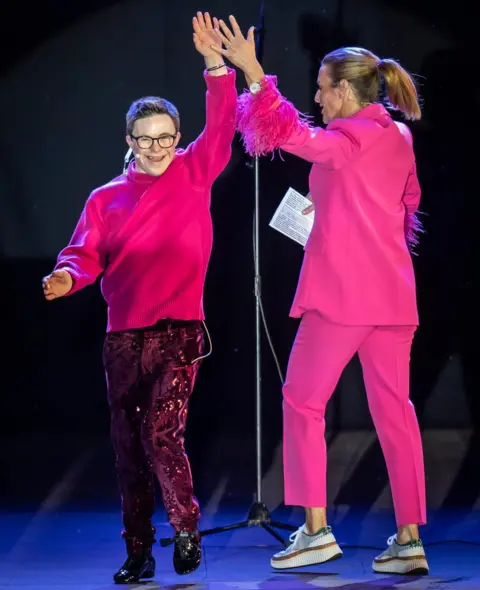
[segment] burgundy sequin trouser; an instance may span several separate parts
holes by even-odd
[[[163,320],[151,329],[107,333],[103,353],[111,418],[111,437],[116,459],[116,467],[121,499],[124,529],[122,533],[130,553],[136,553],[152,546],[155,541],[155,528],[151,522],[155,507],[154,474],[158,479],[169,521],[176,531],[195,531],[200,516],[199,505],[194,495],[190,465],[184,447],[184,437],[189,401],[201,361],[191,362],[203,354],[204,341],[201,321],[186,322]]]

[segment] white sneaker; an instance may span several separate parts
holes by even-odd
[[[378,573],[397,574],[426,575],[430,572],[422,542],[421,540],[413,540],[404,545],[397,544],[397,534],[388,539],[388,548],[381,554],[374,559],[372,566],[374,572]]]
[[[305,531],[305,524],[290,536],[291,545],[286,549],[274,555],[271,560],[271,566],[276,569],[283,569],[307,566],[326,562],[340,558],[343,554],[334,537],[329,526],[322,528],[316,535],[308,535]]]

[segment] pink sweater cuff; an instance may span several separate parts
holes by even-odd
[[[219,76],[215,76],[211,75],[204,69],[204,78],[206,82],[208,90],[214,93],[219,93],[223,92],[226,87],[229,87],[235,84],[236,76],[236,72],[232,69],[227,67],[227,74]]]

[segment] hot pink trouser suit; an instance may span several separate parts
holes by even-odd
[[[248,146],[256,115],[271,102],[275,109],[281,100],[284,114],[298,121],[289,127],[288,137],[278,137],[278,147],[311,162],[310,189],[315,208],[314,226],[305,248],[305,254],[291,316],[302,318],[292,350],[283,391],[285,504],[307,507],[327,506],[326,476],[325,409],[345,366],[357,352],[361,362],[369,407],[387,465],[398,526],[426,523],[425,482],[421,436],[414,408],[409,398],[409,374],[411,345],[418,322],[413,265],[409,249],[409,239],[413,241],[420,193],[410,132],[405,125],[394,122],[382,104],[371,104],[349,118],[333,120],[326,128],[311,128],[301,121],[293,106],[280,95],[272,77],[268,77],[261,97],[242,97],[244,112],[250,111],[250,119],[239,122]]]

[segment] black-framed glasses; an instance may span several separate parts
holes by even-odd
[[[169,134],[164,134],[158,137],[154,138],[147,136],[135,136],[131,135],[132,139],[136,141],[139,148],[144,149],[150,149],[153,145],[154,141],[158,143],[159,147],[166,149],[172,147],[178,134],[173,135]]]

